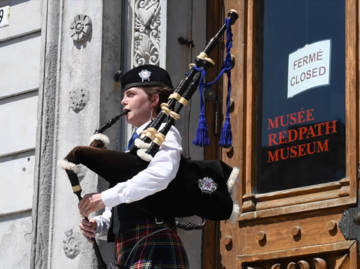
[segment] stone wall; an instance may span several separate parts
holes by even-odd
[[[141,63],[142,58],[167,69],[171,75],[175,85],[183,78],[188,69],[188,65],[205,46],[205,12],[194,15],[193,10],[205,9],[205,1],[171,1],[105,0],[79,1],[67,0],[59,1],[46,0],[33,2],[41,3],[41,23],[39,23],[39,56],[38,102],[35,144],[33,150],[34,159],[26,160],[28,166],[34,165],[33,174],[34,179],[32,203],[32,219],[27,212],[28,224],[32,221],[31,243],[30,262],[30,268],[96,268],[96,259],[92,247],[81,235],[78,225],[81,219],[77,208],[78,200],[73,193],[65,172],[57,167],[57,161],[65,156],[76,145],[87,145],[89,138],[95,130],[121,111],[121,94],[113,78],[114,73],[120,69],[124,72]],[[185,109],[182,113],[184,120],[176,124],[183,137],[186,154],[189,147],[192,159],[203,159],[203,151],[191,145],[198,119],[198,96],[194,96],[190,113]],[[201,268],[201,231],[184,232],[180,230],[179,233],[186,247],[192,268]],[[151,42],[147,44],[151,56],[156,54],[157,58],[144,57],[139,50],[140,43],[141,25],[151,14],[143,8],[150,9],[156,19],[152,23],[158,27],[156,36],[148,36]],[[89,170],[83,169],[80,175],[80,182],[84,193],[98,192],[107,188],[107,183]],[[122,121],[106,132],[111,141],[110,149],[123,150],[130,128]],[[100,249],[107,264],[114,261],[114,246],[100,241]],[[181,45],[178,41],[179,37],[194,39],[195,49]],[[6,221],[6,229],[15,230],[10,219]],[[29,240],[28,229],[23,229],[23,235]],[[191,219],[195,221],[201,221],[196,218]],[[147,37],[142,36],[144,41]]]
[[[0,0],[0,62],[1,66],[0,85],[0,124],[1,128],[0,137],[0,238],[0,268],[13,269],[11,268],[29,268],[30,256],[32,223],[31,218],[33,191],[37,117],[37,110],[40,66],[41,40],[41,1],[10,0],[6,1]],[[26,18],[24,14],[32,14]]]

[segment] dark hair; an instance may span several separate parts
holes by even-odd
[[[165,86],[156,86],[152,87],[142,87],[142,88],[147,95],[149,100],[151,100],[151,98],[154,94],[158,94],[159,96],[159,102],[155,108],[156,113],[158,114],[161,110],[161,109],[160,105],[163,103],[167,103],[168,99],[169,96],[174,92],[173,88]]]

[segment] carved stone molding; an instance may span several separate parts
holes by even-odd
[[[161,9],[159,0],[135,0],[135,11],[134,46],[134,53],[133,58],[135,67],[141,65],[148,64],[159,65],[160,32],[160,9]]]
[[[73,21],[70,26],[71,32],[71,37],[76,41],[80,41],[84,40],[91,34],[92,28],[92,23],[91,19],[87,15],[81,14],[75,16]]]
[[[81,243],[82,245],[80,238],[81,234],[79,232],[75,233],[73,233],[73,229],[71,229],[65,232],[65,236],[63,240],[63,249],[65,254],[69,259],[73,259],[78,256],[78,255],[81,251]]]
[[[77,113],[84,109],[89,99],[89,94],[87,90],[83,88],[76,88],[71,91],[70,92],[70,106],[73,111]]]

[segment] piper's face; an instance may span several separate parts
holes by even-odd
[[[130,112],[126,115],[128,123],[134,126],[138,127],[145,123],[145,122],[149,121],[151,115],[151,111],[154,106],[153,102],[149,100],[148,96],[142,88],[135,87],[125,90],[123,99],[121,103],[126,110],[130,110]]]

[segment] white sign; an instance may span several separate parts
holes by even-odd
[[[329,85],[330,81],[330,69],[331,47],[331,39],[327,40],[321,41],[305,46],[305,47],[294,52],[289,55],[288,70],[288,84],[287,97],[290,98],[304,91],[318,86]]]
[[[9,24],[10,14],[10,7],[9,5],[7,6],[1,7],[0,10],[0,28],[6,26],[10,25]]]

